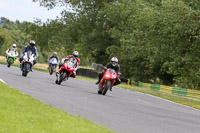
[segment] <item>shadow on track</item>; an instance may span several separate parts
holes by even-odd
[[[89,93],[95,95],[103,96],[105,97],[118,98],[113,96],[107,95],[100,95],[96,92],[83,91],[80,92]]]

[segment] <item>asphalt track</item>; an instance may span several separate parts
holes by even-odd
[[[121,133],[200,133],[200,110],[195,109],[181,105],[165,100],[140,93],[129,91],[114,87],[112,92],[109,91],[106,96],[98,95],[97,92],[97,86],[93,82],[70,78],[69,80],[64,82],[60,85],[55,84],[55,75],[50,75],[46,73],[36,71],[29,73],[27,77],[23,77],[19,68],[15,67],[8,68],[4,65],[0,65],[0,78],[4,80],[8,84],[26,94],[30,95],[34,98],[39,100],[56,108],[58,108],[76,116],[80,116],[96,123],[104,126],[116,132]]]

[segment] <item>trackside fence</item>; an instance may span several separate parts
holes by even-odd
[[[198,90],[189,89],[183,88],[172,87],[163,85],[156,84],[152,84],[148,83],[138,82],[138,86],[146,89],[150,89],[154,91],[159,91],[165,93],[178,95],[188,97],[200,99],[200,91]]]

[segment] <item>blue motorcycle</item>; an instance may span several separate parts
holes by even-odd
[[[50,75],[54,74],[52,73],[55,72],[55,69],[58,64],[58,62],[56,58],[52,58],[49,62],[50,66],[49,73]]]

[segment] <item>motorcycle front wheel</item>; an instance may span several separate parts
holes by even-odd
[[[105,95],[110,87],[111,87],[111,82],[109,81],[105,81],[107,82],[104,82],[103,88],[104,88],[102,92],[102,95]]]
[[[66,77],[67,73],[66,72],[62,72],[59,76],[60,76],[59,80],[56,80],[56,84],[61,84],[62,82]]]
[[[49,72],[51,76],[52,75],[54,70],[54,65],[51,64]]]
[[[10,67],[11,65],[14,61],[10,58],[8,59],[8,63],[7,67]]]
[[[25,78],[26,77],[28,73],[28,68],[29,70],[28,65],[27,63],[26,67],[23,63],[22,74]]]

